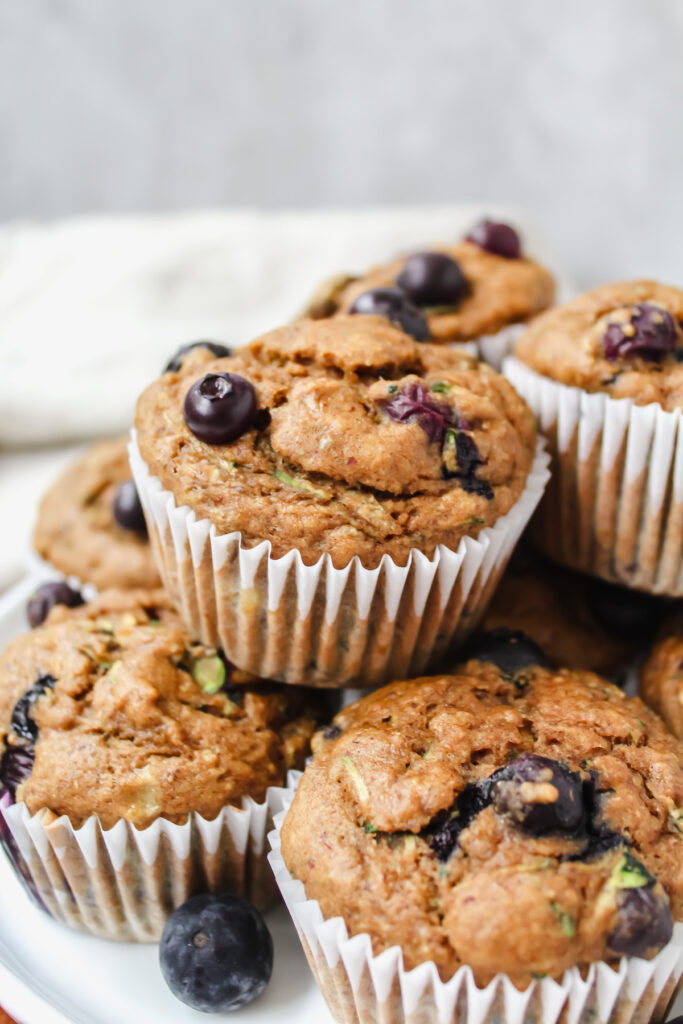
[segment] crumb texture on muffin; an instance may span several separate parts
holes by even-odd
[[[339,713],[330,727],[314,737],[314,759],[306,770],[282,829],[282,854],[291,873],[304,884],[307,896],[319,901],[325,918],[342,915],[351,934],[370,933],[374,954],[400,944],[407,970],[432,959],[444,979],[468,963],[480,985],[502,971],[522,986],[538,975],[560,976],[566,968],[615,957],[610,944],[623,947],[624,907],[632,911],[628,885],[657,909],[663,923],[638,955],[650,955],[666,942],[672,919],[683,916],[683,836],[679,830],[683,790],[682,746],[647,707],[593,674],[532,668],[511,677],[489,663],[471,660],[457,674],[394,683]],[[543,765],[537,778],[524,781],[524,771]]]
[[[127,437],[98,442],[66,468],[41,499],[34,536],[34,546],[38,553],[60,571],[101,588],[116,587],[156,587],[160,582],[147,538],[118,525],[112,511],[117,486],[131,478],[127,449]]]
[[[670,624],[666,626],[662,635],[654,646],[641,668],[639,678],[639,691],[642,698],[647,704],[660,714],[672,732],[683,740],[683,616],[679,612]]]
[[[591,392],[604,392],[614,398],[629,398],[639,405],[657,403],[670,412],[683,407],[683,362],[679,361],[683,351],[683,290],[648,280],[637,280],[601,286],[539,316],[516,342],[515,356],[538,373],[564,384]],[[671,326],[669,344],[660,350],[647,348],[647,341],[665,322]],[[628,342],[638,341],[638,316],[644,305],[650,317],[650,330],[633,349]],[[609,343],[615,332],[625,344],[621,348]]]
[[[269,539],[276,558],[295,548],[310,565],[329,552],[336,567],[344,567],[355,554],[369,567],[376,567],[385,553],[404,565],[413,547],[430,555],[440,542],[454,549],[465,535],[475,536],[511,509],[523,491],[535,452],[535,434],[530,411],[506,380],[472,358],[436,345],[419,344],[380,317],[350,316],[321,321],[303,321],[268,333],[231,358],[211,359],[205,351],[191,354],[178,374],[167,373],[145,390],[138,403],[136,422],[140,452],[150,470],[174,496],[177,505],[187,505],[201,518],[210,519],[220,534],[238,530],[247,546]],[[247,378],[256,389],[259,411],[253,426],[231,444],[206,445],[185,424],[182,404],[191,385],[205,373],[229,372]]]
[[[302,767],[316,720],[309,690],[263,683],[236,671],[218,692],[204,690],[197,680],[218,661],[216,652],[192,641],[162,590],[104,591],[97,599],[76,609],[54,608],[43,626],[11,642],[0,658],[0,739],[6,752],[23,739],[15,734],[17,701],[39,680],[52,680],[29,712],[35,734],[35,764],[16,794],[33,814],[44,808],[57,815],[66,814],[76,828],[94,813],[107,829],[123,818],[142,828],[160,816],[181,823],[192,810],[213,819],[226,804],[240,805],[243,795],[262,801],[268,786],[282,784],[290,767]]]

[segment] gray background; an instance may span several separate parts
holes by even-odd
[[[0,0],[0,219],[58,217],[80,212],[152,210],[213,205],[287,207],[486,200],[526,206],[544,228],[555,251],[579,284],[643,273],[683,282],[682,201],[683,2],[679,0],[163,0]]]

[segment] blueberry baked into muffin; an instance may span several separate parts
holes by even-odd
[[[568,968],[626,957],[651,958],[671,940],[674,922],[683,918],[683,835],[679,827],[683,795],[683,748],[653,711],[594,674],[545,668],[539,648],[516,639],[510,645],[494,642],[451,674],[393,683],[343,710],[314,740],[314,758],[305,771],[281,829],[282,857],[292,876],[302,882],[308,899],[318,900],[325,919],[341,915],[351,936],[367,932],[375,955],[398,944],[407,970],[432,960],[445,981],[466,963],[481,987],[502,971],[520,988],[541,975],[559,979]]]
[[[661,633],[641,668],[639,676],[639,690],[641,698],[662,717],[671,731],[679,738],[683,740],[683,616],[679,609],[665,625]]]
[[[98,587],[154,587],[159,585],[159,577],[148,541],[145,520],[129,467],[126,438],[98,442],[71,464],[49,489],[41,501],[34,536],[34,546],[38,553],[62,573]]]
[[[523,323],[551,305],[554,299],[554,280],[546,269],[523,254],[521,240],[517,232],[507,224],[484,219],[461,242],[403,256],[387,264],[373,268],[359,277],[340,275],[321,285],[313,297],[304,315],[318,319],[341,313],[380,314],[399,324],[419,341],[452,342],[466,341],[495,333],[512,324]]]

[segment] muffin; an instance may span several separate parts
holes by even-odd
[[[683,457],[678,440],[683,392],[683,290],[650,281],[635,281],[602,286],[538,318],[517,342],[514,356],[505,361],[505,373],[534,410],[553,455],[553,478],[537,518],[535,537],[542,550],[556,561],[616,583],[656,593],[680,596],[683,592]]]
[[[542,649],[553,667],[585,670],[612,677],[629,664],[641,649],[651,642],[671,604],[669,600],[607,583],[599,579],[558,567],[527,549],[520,551],[518,547],[480,624],[482,631],[505,629],[524,633]]]
[[[509,984],[525,991],[526,1020],[556,1020],[569,999],[579,1020],[593,1020],[596,985],[606,985],[600,1019],[661,1019],[683,970],[683,929],[674,923],[683,917],[683,837],[677,825],[683,797],[683,747],[646,706],[593,674],[539,667],[534,650],[517,645],[460,665],[457,674],[393,683],[338,713],[331,726],[314,738],[314,758],[304,772],[270,858],[332,1013],[346,1021],[402,1021],[419,1000],[422,1022],[449,1020],[461,993],[468,992],[464,1019],[480,1019],[483,1005],[508,1003]],[[641,1004],[624,978],[640,976]],[[492,984],[485,996],[467,982],[470,971],[478,988]],[[623,984],[622,1001],[611,1002]],[[612,997],[610,974],[618,987]],[[599,974],[588,968],[602,962]],[[344,926],[327,924],[340,917]]]
[[[67,576],[75,576],[83,583],[93,583],[97,588],[118,587],[158,587],[160,580],[148,542],[144,517],[131,476],[125,437],[96,443],[69,466],[47,491],[40,504],[34,535],[34,547],[42,557]]]
[[[683,615],[679,610],[666,625],[641,668],[639,679],[639,690],[641,698],[662,717],[671,731],[679,738],[683,740]]]
[[[457,343],[477,340],[483,356],[498,369],[518,328],[554,302],[555,282],[547,269],[523,255],[520,237],[510,225],[485,220],[475,226],[465,239],[453,245],[439,245],[427,251],[403,255],[387,264],[372,268],[361,276],[336,275],[317,289],[304,314],[314,319],[350,312],[383,313],[391,299],[386,289],[398,290],[420,315],[425,324],[423,340]]]
[[[3,813],[13,839],[9,845],[21,871],[47,910],[59,920],[97,935],[119,939],[155,940],[168,913],[196,891],[230,888],[263,907],[273,895],[262,850],[269,807],[269,787],[284,783],[289,768],[303,765],[322,706],[308,691],[268,684],[233,671],[218,652],[192,640],[162,590],[104,591],[94,600],[75,609],[55,606],[44,625],[10,643],[0,658],[0,782],[12,805]]]
[[[148,387],[138,402],[131,460],[164,581],[192,632],[224,650],[232,662],[253,673],[297,683],[373,685],[399,666],[421,667],[463,628],[496,578],[540,494],[546,475],[529,410],[503,378],[471,357],[435,345],[419,343],[381,318],[354,315],[299,323],[272,331],[230,358],[211,359],[201,350],[187,358],[179,373],[167,373]]]

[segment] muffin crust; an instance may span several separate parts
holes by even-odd
[[[683,617],[680,612],[666,625],[662,635],[652,649],[648,657],[642,665],[639,677],[639,691],[642,699],[662,717],[671,731],[679,738],[683,740]]]

